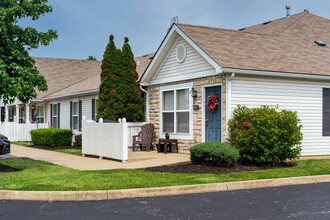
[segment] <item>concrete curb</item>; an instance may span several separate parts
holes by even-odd
[[[330,175],[319,175],[317,176],[312,176],[296,177],[272,179],[257,180],[221,183],[195,185],[149,188],[145,188],[112,190],[92,191],[24,191],[0,190],[0,200],[33,200],[52,201],[56,200],[63,201],[70,201],[105,200],[118,199],[142,197],[148,197],[163,196],[176,195],[200,193],[221,191],[225,191],[249,189],[284,186],[291,185],[310,184],[314,184],[326,182],[330,182]]]

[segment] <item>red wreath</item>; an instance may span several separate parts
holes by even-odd
[[[219,101],[219,99],[217,95],[215,94],[211,95],[207,97],[208,98],[208,102],[206,104],[208,108],[211,112],[215,112],[220,104]]]

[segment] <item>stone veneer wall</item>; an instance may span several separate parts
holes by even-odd
[[[195,79],[191,80],[187,80],[164,84],[152,86],[149,87],[150,100],[149,107],[150,114],[149,115],[151,123],[155,125],[156,138],[154,139],[153,144],[158,143],[159,136],[160,116],[159,118],[160,105],[159,100],[160,102],[160,86],[170,85],[183,83],[188,82],[193,82],[193,86],[197,93],[197,98],[194,98],[194,105],[199,105],[199,110],[193,110],[193,124],[194,122],[193,131],[193,140],[178,140],[179,149],[179,153],[189,153],[189,149],[193,146],[202,142],[202,86],[211,84],[222,83],[221,105],[222,109],[222,142],[226,141],[226,79],[226,75],[222,74],[220,75],[212,76]]]

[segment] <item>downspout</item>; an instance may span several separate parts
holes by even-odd
[[[141,90],[142,91],[146,93],[146,122],[150,122],[149,113],[149,93],[147,88],[147,90],[143,89],[142,85],[139,86],[139,87]]]
[[[229,137],[228,126],[228,122],[231,117],[231,80],[235,77],[235,73],[231,73],[231,76],[227,75],[226,80],[226,111],[226,135],[227,139]]]

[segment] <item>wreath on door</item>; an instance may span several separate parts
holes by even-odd
[[[215,112],[219,106],[220,104],[218,96],[215,94],[211,95],[207,97],[208,98],[208,102],[206,104],[208,108],[211,112]]]

